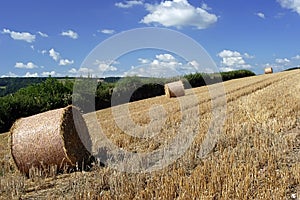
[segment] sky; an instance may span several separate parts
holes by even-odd
[[[180,74],[202,72],[205,67],[198,58],[188,60],[175,52],[164,49],[146,49],[133,50],[112,60],[95,59],[90,66],[86,66],[86,60],[90,58],[91,52],[95,51],[104,42],[117,37],[131,30],[146,28],[155,28],[175,31],[186,36],[200,45],[215,64],[219,71],[228,71],[240,69],[247,69],[261,75],[265,67],[272,67],[277,72],[293,67],[300,67],[300,0],[271,0],[267,1],[255,0],[248,1],[240,0],[230,0],[226,1],[212,0],[114,0],[107,1],[101,0],[67,0],[61,1],[55,0],[47,1],[25,0],[1,0],[0,5],[0,77],[34,77],[41,76],[66,77],[81,76],[87,74],[97,76],[123,76],[132,75],[167,76],[170,69]],[[188,45],[181,45],[183,49],[189,49]],[[128,42],[134,42],[136,38],[132,37]],[[115,45],[110,48],[118,49],[119,45]],[[168,41],[168,35],[164,38]]]

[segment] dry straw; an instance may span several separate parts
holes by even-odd
[[[184,86],[183,85],[182,81],[177,81],[175,82],[170,83],[166,84],[165,85],[165,93],[166,97],[170,98],[173,97],[177,97],[184,96],[185,94]]]
[[[14,160],[19,170],[28,175],[31,168],[33,167],[46,170],[51,166],[57,166],[57,170],[69,169],[74,167],[78,164],[84,163],[88,163],[90,156],[90,154],[83,144],[88,145],[90,142],[89,136],[86,125],[79,111],[75,107],[69,106],[68,107],[46,112],[25,118],[22,118],[16,121],[11,129],[11,152]]]
[[[273,69],[270,67],[266,68],[265,69],[265,74],[272,74],[273,73]]]

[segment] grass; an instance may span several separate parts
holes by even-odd
[[[211,100],[207,86],[186,91],[186,96],[180,98],[186,102],[185,109],[190,109],[188,126],[185,130],[185,134],[198,127],[194,140],[182,156],[168,166],[156,171],[141,173],[131,173],[121,172],[108,166],[104,167],[94,166],[90,172],[77,172],[44,178],[37,172],[28,179],[12,169],[5,159],[8,153],[6,141],[8,134],[0,135],[0,159],[7,169],[3,171],[0,183],[0,199],[104,199],[251,199],[295,199],[300,198],[300,106],[299,102],[300,84],[300,70],[247,78],[229,81],[224,83],[227,104],[225,124],[218,130],[219,138],[215,146],[205,157],[201,156],[203,142],[212,118]],[[98,120],[107,138],[119,147],[132,152],[150,152],[160,149],[169,144],[179,131],[183,115],[178,98],[169,99],[162,96],[129,104],[130,117],[134,123],[128,127],[129,116],[125,114],[119,116],[120,124],[113,120],[113,109],[106,109],[96,113]],[[94,130],[90,127],[91,135],[95,145],[102,142],[97,139],[98,130]],[[154,133],[153,137],[148,138],[134,137]],[[88,114],[84,116],[89,124],[92,115]],[[160,115],[162,107],[166,111],[164,116]],[[197,103],[192,98],[193,94],[197,97]],[[155,126],[146,126],[150,123],[156,123]],[[138,164],[136,159],[131,165]],[[161,107],[152,107],[159,104]]]

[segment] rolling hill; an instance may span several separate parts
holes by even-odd
[[[263,75],[233,80],[207,87],[201,87],[187,90],[184,97],[170,99],[162,96],[130,103],[84,115],[93,143],[93,152],[95,156],[105,152],[107,159],[100,155],[101,162],[105,161],[106,167],[95,166],[88,172],[77,172],[44,178],[37,173],[33,175],[28,179],[18,173],[11,162],[8,143],[9,134],[0,134],[0,158],[1,170],[0,199],[114,199],[293,199],[300,198],[300,102],[300,69],[273,74]],[[105,143],[103,135],[111,142],[117,153],[110,149],[102,148]],[[121,159],[118,155],[125,156]]]

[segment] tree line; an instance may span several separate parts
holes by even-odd
[[[105,108],[116,105],[140,100],[157,96],[164,95],[164,84],[178,80],[183,80],[185,88],[202,86],[220,81],[221,79],[225,81],[232,79],[256,75],[252,72],[247,70],[240,70],[231,72],[223,72],[220,74],[206,74],[202,73],[190,74],[181,77],[167,78],[144,78],[136,77],[110,78],[108,83],[105,79],[87,78],[80,78],[75,80],[74,78],[66,78],[62,81],[51,77],[47,78],[41,82],[35,83],[0,98],[0,133],[7,132],[15,121],[20,118],[29,116],[50,110],[64,107],[71,104],[78,106],[81,112],[85,113]],[[112,103],[112,96],[114,100]]]

